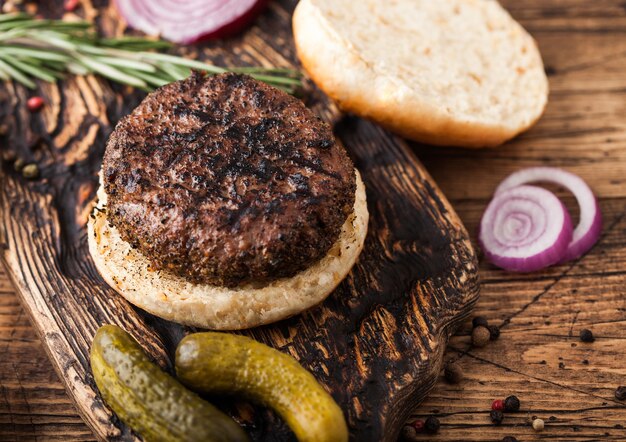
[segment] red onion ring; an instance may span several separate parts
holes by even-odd
[[[497,266],[510,271],[529,272],[541,269],[559,262],[568,248],[572,238],[572,223],[568,212],[559,199],[552,193],[540,187],[525,185],[499,191],[487,207],[480,224],[479,242],[487,259]]]
[[[558,168],[544,167],[535,167],[521,170],[512,174],[501,183],[496,190],[496,195],[507,190],[520,185],[539,182],[548,182],[560,185],[570,191],[575,197],[580,208],[580,220],[573,233],[572,241],[563,257],[562,262],[578,258],[588,251],[599,239],[602,229],[602,217],[596,197],[585,181],[576,175]]]
[[[129,26],[150,35],[159,35],[163,38],[177,43],[186,44],[209,38],[222,38],[233,34],[241,30],[250,23],[269,1],[266,0],[114,0],[120,13],[126,20]]]

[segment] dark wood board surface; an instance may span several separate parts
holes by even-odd
[[[447,340],[461,320],[468,316],[478,296],[477,262],[467,232],[441,192],[406,144],[368,122],[342,115],[309,85],[303,96],[309,105],[334,125],[337,137],[345,144],[366,184],[370,214],[369,232],[364,251],[350,275],[323,304],[289,320],[243,332],[294,356],[327,387],[346,413],[353,441],[394,441],[410,412],[431,390],[440,371]],[[116,121],[134,107],[144,94],[93,77],[71,78],[56,85],[44,84],[38,91],[48,102],[39,114],[30,114],[23,106],[30,92],[11,83],[2,85],[0,115],[8,130],[2,141],[2,150],[39,165],[42,178],[28,183],[4,161],[0,177],[0,252],[8,274],[54,365],[83,419],[100,439],[133,440],[133,435],[103,404],[93,384],[88,361],[89,346],[97,327],[106,323],[116,323],[132,333],[165,369],[171,369],[170,359],[180,337],[193,330],[158,319],[131,307],[102,281],[87,253],[85,225],[97,183],[97,174],[106,139]],[[257,65],[286,66],[295,61],[291,40],[290,12],[296,2],[273,3],[256,26],[241,38],[185,49],[185,55],[209,59],[221,65]],[[292,440],[289,430],[271,414],[246,404],[230,402],[221,404],[241,421],[256,440]],[[104,2],[83,2],[82,7],[107,35],[122,32],[115,10]],[[43,3],[38,11],[45,16],[57,16],[62,2]]]

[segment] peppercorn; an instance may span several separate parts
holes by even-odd
[[[36,112],[40,110],[43,106],[44,105],[44,101],[42,97],[38,96],[33,96],[27,100],[27,107],[30,112]]]
[[[71,12],[75,10],[79,4],[79,0],[65,0],[64,5],[64,10],[68,12]]]
[[[2,160],[8,164],[10,164],[14,163],[17,157],[16,153],[12,150],[7,150],[2,153]]]
[[[418,432],[418,433],[423,431],[425,426],[425,422],[423,420],[419,419],[418,419],[414,421],[409,424],[416,430],[414,431]]]
[[[440,422],[438,418],[433,416],[429,416],[426,420],[424,426],[425,431],[430,434],[434,434],[438,432],[440,428]]]
[[[492,410],[503,411],[504,409],[504,401],[499,399],[493,401],[491,407]]]
[[[588,329],[582,329],[580,332],[580,340],[583,342],[587,343],[591,343],[595,341],[595,337],[593,335],[592,331]]]
[[[488,323],[487,319],[483,316],[477,316],[473,318],[472,323],[473,328],[480,326],[488,327]]]
[[[490,418],[493,424],[497,426],[501,424],[504,418],[504,415],[502,411],[498,410],[492,410],[490,413]]]
[[[521,405],[519,400],[516,396],[512,395],[507,397],[504,401],[504,411],[509,412],[514,412],[519,411]]]
[[[25,165],[25,162],[23,158],[18,158],[14,161],[13,166],[14,170],[17,172],[21,172]]]
[[[615,391],[615,398],[618,400],[622,401],[626,400],[626,386],[619,386]]]
[[[15,13],[19,12],[19,10],[16,5],[15,3],[10,2],[6,2],[2,7],[2,12],[5,13]]]
[[[512,436],[505,436],[502,440],[502,442],[518,442],[518,439]]]
[[[540,432],[544,430],[545,424],[543,420],[538,418],[533,420],[532,425],[533,429],[537,432]]]
[[[444,376],[447,382],[453,384],[457,384],[461,382],[463,378],[463,372],[461,368],[458,364],[450,362],[444,368]]]
[[[482,347],[486,346],[490,339],[490,333],[488,328],[484,326],[480,325],[473,329],[472,336],[472,344],[477,347]]]
[[[497,340],[499,338],[500,334],[500,330],[498,326],[494,325],[487,326],[490,333],[490,340],[493,341]]]
[[[24,178],[31,179],[35,179],[39,177],[39,170],[37,165],[33,163],[34,164],[28,164],[23,167],[22,171],[22,175]]]
[[[417,433],[415,429],[410,425],[405,425],[402,430],[400,440],[403,442],[413,442],[417,441]]]

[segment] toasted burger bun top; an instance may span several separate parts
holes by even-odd
[[[547,102],[548,84],[540,54],[533,38],[494,0],[300,0],[293,17],[294,34],[298,54],[305,68],[317,85],[336,101],[343,109],[373,120],[405,137],[432,144],[468,147],[496,146],[530,127],[541,115]]]

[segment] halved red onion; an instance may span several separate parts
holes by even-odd
[[[514,187],[525,184],[541,182],[548,182],[560,185],[570,191],[575,197],[580,208],[580,221],[574,230],[572,240],[561,262],[568,261],[580,257],[592,247],[600,237],[602,229],[602,217],[596,197],[584,180],[574,174],[558,168],[546,167],[535,167],[521,170],[512,174],[501,183],[496,190],[496,195]]]
[[[177,43],[186,44],[209,38],[222,38],[233,34],[241,30],[250,23],[269,1],[266,0],[114,0],[120,13],[131,27],[151,35],[159,35],[163,38]]]
[[[572,223],[568,212],[559,199],[552,193],[540,187],[523,185],[498,192],[485,211],[480,225],[479,242],[487,259],[497,266],[510,271],[521,272],[529,272],[541,269],[559,262],[572,239]]]

